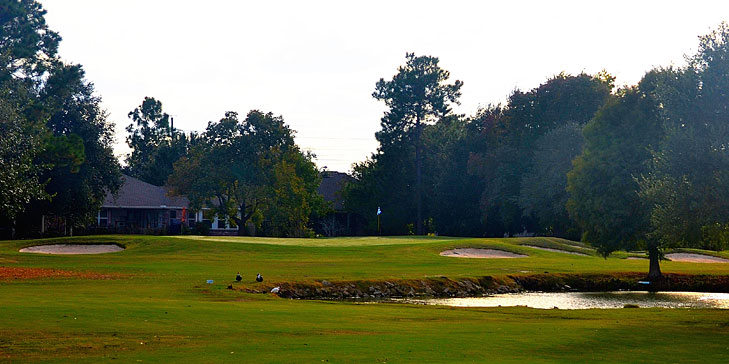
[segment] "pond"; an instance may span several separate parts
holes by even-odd
[[[490,307],[513,306],[525,306],[534,308],[547,309],[557,308],[562,309],[586,309],[597,308],[601,309],[622,308],[626,305],[636,305],[640,307],[689,308],[710,308],[729,309],[729,293],[675,292],[661,292],[657,293],[634,291],[616,291],[614,292],[565,292],[555,293],[529,292],[513,294],[498,294],[490,296],[465,298],[429,299],[407,299],[402,301],[409,303],[463,307]]]

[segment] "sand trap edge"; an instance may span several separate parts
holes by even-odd
[[[729,263],[729,259],[708,255],[693,253],[670,253],[665,255],[668,258],[672,261],[677,262],[703,263]]]
[[[97,254],[101,254],[117,252],[125,250],[125,248],[116,244],[55,244],[51,245],[40,245],[23,248],[18,251],[24,253],[48,254],[57,255],[74,255]]]
[[[451,249],[440,252],[441,256],[464,258],[476,258],[493,259],[516,258],[525,258],[529,256],[527,255],[514,253],[502,250],[475,248],[459,248],[455,249]]]
[[[538,246],[526,244],[522,244],[521,246],[527,247],[540,250],[554,252],[568,254],[582,256],[589,256],[589,254],[587,254],[579,252],[575,252],[566,250],[551,248],[549,248]]]

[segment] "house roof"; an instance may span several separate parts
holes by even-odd
[[[340,193],[346,182],[352,178],[345,173],[333,171],[326,171],[321,173],[322,180],[320,185],[318,191],[324,198],[326,201],[330,201],[334,210],[340,211],[344,210],[344,204]]]
[[[103,203],[102,207],[107,208],[185,208],[189,207],[189,200],[183,196],[176,196],[174,197],[168,196],[168,188],[153,185],[130,176],[122,176],[123,183],[120,189],[116,195],[108,193]]]

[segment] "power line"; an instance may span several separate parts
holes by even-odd
[[[349,141],[353,140],[370,141],[376,141],[376,139],[372,138],[360,138],[340,137],[308,137],[304,136],[296,135],[296,138],[312,139],[331,140],[344,140]]]

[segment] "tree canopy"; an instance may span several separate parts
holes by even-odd
[[[582,239],[596,247],[600,253],[606,256],[617,249],[633,249],[642,245],[645,241],[645,235],[648,231],[647,209],[644,202],[639,198],[637,177],[647,172],[647,163],[650,158],[649,147],[660,140],[662,131],[653,102],[638,88],[624,90],[611,99],[584,128],[585,145],[581,154],[574,162],[573,168],[568,174],[568,190],[570,197],[567,205],[570,215],[584,231]]]
[[[192,145],[197,142],[197,133],[186,134],[173,128],[171,117],[162,110],[162,103],[152,97],[145,97],[142,103],[127,115],[132,121],[125,130],[129,133],[126,139],[127,143],[131,150],[126,159],[125,173],[149,183],[160,186],[165,184],[169,175],[173,173],[173,164],[188,152]]]
[[[477,120],[488,124],[482,126],[481,140],[483,150],[472,153],[470,164],[471,172],[483,178],[485,183],[481,198],[484,217],[490,225],[494,223],[501,226],[500,233],[511,235],[525,231],[554,234],[566,238],[571,224],[565,218],[567,214],[562,203],[555,213],[555,205],[564,201],[565,176],[571,165],[567,162],[575,157],[575,147],[562,140],[548,139],[556,133],[563,133],[558,137],[565,137],[569,130],[564,126],[574,124],[580,127],[587,123],[610,95],[613,77],[604,72],[597,75],[582,74],[574,76],[562,73],[551,78],[537,88],[525,92],[517,90],[512,94],[507,105]],[[536,200],[528,196],[536,189],[546,192],[545,199]],[[549,172],[553,180],[547,180],[548,175],[534,176],[535,172]],[[555,161],[555,165],[537,164]],[[580,138],[576,136],[572,141],[578,143]],[[552,199],[546,200],[548,194]]]
[[[651,278],[660,276],[659,260],[664,249],[671,247],[729,248],[729,25],[722,23],[717,29],[699,38],[698,52],[687,57],[687,65],[650,69],[638,84],[614,89],[615,78],[605,71],[594,74],[556,74],[534,89],[513,91],[504,104],[489,104],[470,116],[453,114],[452,107],[459,103],[463,81],[452,81],[437,57],[409,54],[390,80],[379,79],[371,96],[387,105],[376,136],[380,146],[368,159],[353,166],[352,178],[343,191],[345,208],[365,217],[368,232],[391,234],[438,233],[465,236],[547,235],[584,240],[606,256],[619,249],[648,249]],[[38,221],[47,214],[62,217],[70,227],[86,227],[105,197],[120,187],[120,166],[113,154],[114,128],[82,66],[62,61],[57,52],[61,37],[46,26],[43,7],[34,0],[0,0],[0,185],[0,225],[32,235],[33,224],[15,221]],[[242,120],[236,112],[228,112],[199,135],[177,131],[158,99],[147,97],[129,113],[126,141],[130,148],[124,172],[158,186],[169,184],[174,193],[188,195],[194,209],[212,209],[222,221],[237,226],[242,235],[249,226],[268,236],[305,236],[311,234],[311,220],[329,211],[317,189],[321,180],[312,155],[296,146],[293,132],[280,116],[252,110]]]
[[[10,223],[14,219],[26,221],[19,230],[26,235],[33,235],[35,227],[27,221],[41,221],[40,215],[56,215],[64,218],[70,227],[86,225],[99,208],[106,194],[117,190],[120,184],[119,164],[112,152],[113,136],[113,124],[108,121],[106,112],[100,106],[101,99],[94,93],[93,84],[85,80],[82,66],[63,62],[57,53],[60,36],[48,28],[44,19],[45,11],[39,3],[31,0],[13,1],[0,1],[0,90],[3,117],[2,138],[6,144],[12,141],[16,149],[7,151],[3,163],[8,163],[8,169],[2,168],[8,183],[17,183],[20,178],[29,178],[24,182],[33,186],[16,187]]]
[[[31,123],[25,120],[15,105],[9,102],[6,97],[0,97],[0,149],[0,200],[0,220],[14,221],[18,214],[23,212],[26,205],[33,201],[46,199],[49,197],[44,188],[45,183],[39,182],[39,176],[46,168],[42,165],[34,162],[42,151],[46,136],[46,132],[41,123]]]
[[[729,88],[729,26],[722,24],[718,29],[700,38],[699,50],[684,67],[659,68],[648,71],[639,84],[614,90],[614,77],[604,71],[593,75],[560,73],[534,89],[513,91],[505,105],[488,105],[469,118],[452,114],[448,105],[457,103],[461,82],[457,82],[438,92],[436,85],[448,79],[448,73],[439,69],[435,57],[409,57],[392,81],[379,80],[374,96],[390,107],[381,121],[382,128],[376,135],[381,147],[369,159],[353,166],[353,179],[345,188],[345,206],[369,219],[369,232],[374,231],[375,211],[382,206],[382,227],[387,234],[421,233],[412,224],[422,222],[428,231],[457,235],[490,236],[534,234],[580,239],[596,247],[605,256],[618,249],[648,249],[650,260],[649,276],[660,276],[659,258],[666,247],[701,247],[718,249],[729,246],[729,173],[729,155],[727,151]],[[436,101],[428,104],[425,90],[431,90]],[[409,83],[423,85],[428,79],[433,86],[420,88]],[[433,71],[428,77],[419,72],[421,68]],[[422,211],[415,222],[412,211]]]
[[[653,88],[653,95],[660,104],[661,119],[666,136],[652,152],[651,170],[641,181],[641,196],[651,203],[650,215],[652,236],[664,246],[700,247],[722,249],[729,247],[726,233],[729,223],[729,154],[727,150],[729,130],[729,112],[726,106],[729,101],[729,26],[723,22],[717,29],[700,38],[698,53],[689,58],[689,64],[683,68],[659,69],[647,75],[646,80]]]
[[[220,121],[209,123],[200,143],[192,148],[189,154],[175,163],[174,170],[168,181],[174,193],[187,195],[194,209],[213,208],[221,220],[231,220],[237,227],[240,235],[244,234],[249,221],[260,226],[265,216],[271,224],[269,234],[283,236],[304,236],[308,231],[307,224],[309,216],[314,209],[323,207],[323,200],[316,190],[319,184],[318,171],[311,160],[311,156],[301,152],[294,142],[292,130],[284,123],[283,118],[253,110],[241,121],[236,112],[227,112]]]
[[[28,78],[40,83],[42,76],[58,63],[57,54],[58,46],[61,40],[59,34],[49,29],[43,17],[46,13],[41,4],[34,0],[1,0],[0,5],[0,63],[0,82],[5,82],[12,78]]]
[[[79,65],[64,65],[53,69],[40,96],[40,102],[49,116],[46,126],[53,136],[46,145],[46,150],[41,159],[43,163],[52,167],[41,175],[41,179],[48,180],[45,191],[53,197],[48,201],[40,201],[29,206],[26,218],[40,220],[40,215],[53,215],[65,217],[70,227],[83,227],[89,224],[96,215],[107,193],[116,191],[121,185],[121,175],[119,163],[112,151],[114,125],[107,120],[107,113],[100,107],[101,99],[94,95],[93,85],[84,80],[84,72]]]
[[[423,147],[421,139],[423,125],[434,122],[451,114],[451,103],[458,103],[458,99],[461,95],[460,89],[464,83],[457,80],[452,84],[445,84],[451,74],[438,66],[439,61],[437,57],[425,56],[416,57],[414,53],[406,53],[406,65],[398,67],[398,73],[389,81],[381,79],[377,82],[375,91],[372,96],[377,99],[385,102],[389,109],[381,120],[382,130],[375,134],[383,149],[398,143],[413,144],[415,155],[415,192],[416,212],[415,225],[418,234],[423,234],[422,192],[423,188],[422,157],[422,151]]]

